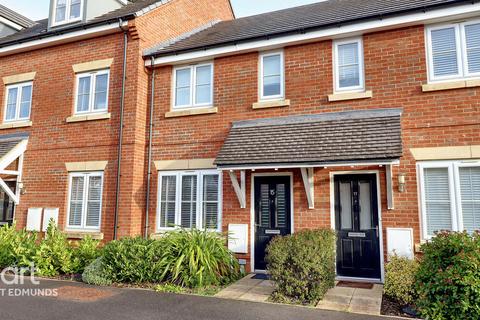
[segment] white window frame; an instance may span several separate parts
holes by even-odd
[[[69,173],[68,203],[67,204],[67,221],[66,219],[67,230],[77,231],[82,230],[82,231],[97,232],[101,230],[102,215],[103,207],[104,176],[104,172],[100,171],[96,171],[92,172],[75,172]],[[88,199],[88,187],[89,177],[95,177],[100,175],[101,179],[101,195],[100,200],[99,227],[90,227],[86,226],[87,211]],[[82,211],[81,226],[74,226],[70,225],[70,219],[71,197],[72,186],[74,177],[84,177],[84,183],[83,198]]]
[[[76,87],[75,91],[74,112],[75,115],[93,114],[97,114],[108,113],[109,105],[110,81],[110,69],[103,69],[105,70],[100,70],[88,72],[80,73],[76,74]],[[95,94],[96,79],[98,75],[102,75],[104,74],[108,75],[107,76],[106,106],[105,109],[94,110]],[[78,105],[78,99],[80,84],[80,78],[85,78],[90,76],[90,88],[89,107],[87,111],[77,111]]]
[[[365,78],[364,57],[364,53],[363,40],[361,36],[357,38],[353,38],[337,40],[333,41],[333,64],[334,84],[335,92],[360,92],[365,91]],[[355,86],[340,88],[340,82],[338,69],[339,67],[338,63],[339,59],[338,54],[338,46],[353,43],[357,43],[359,48],[358,56],[359,60],[359,85]]]
[[[52,20],[51,25],[53,26],[57,26],[71,23],[81,21],[84,13],[84,10],[85,0],[80,0],[80,14],[78,18],[76,18],[70,19],[70,15],[71,5],[72,0],[66,0],[65,20],[60,21],[56,22],[57,10],[57,6],[58,0],[54,0],[53,3],[53,7]]]
[[[280,100],[285,98],[285,71],[284,50],[278,50],[276,51],[263,52],[259,56],[259,81],[258,79],[259,87],[259,100],[262,101],[276,100]],[[264,58],[271,56],[276,56],[280,54],[280,94],[278,95],[264,96]]]
[[[156,226],[157,232],[162,232],[180,229],[181,221],[181,186],[182,176],[188,176],[197,175],[197,189],[196,220],[196,229],[202,229],[203,219],[203,177],[207,175],[211,175],[215,174],[218,175],[218,210],[217,229],[208,229],[208,231],[222,232],[222,218],[223,196],[223,186],[222,171],[214,170],[177,171],[160,171],[158,174],[158,186],[157,203]],[[175,176],[176,178],[175,211],[175,220],[174,227],[161,227],[161,206],[162,184],[162,177]]]
[[[458,80],[474,78],[480,78],[480,72],[474,73],[470,73],[468,70],[468,63],[466,41],[465,26],[480,23],[480,19],[476,19],[460,23],[456,23],[440,24],[429,26],[425,29],[426,47],[427,70],[428,82],[441,82],[453,80]],[[446,28],[454,28],[456,36],[457,56],[457,63],[458,73],[454,75],[440,76],[435,77],[434,73],[432,44],[431,32],[437,30],[445,29]]]
[[[213,99],[214,99],[213,91],[214,92],[214,62],[204,62],[198,64],[190,65],[186,65],[174,67],[173,71],[172,96],[172,110],[177,110],[199,108],[206,108],[214,105]],[[211,85],[210,96],[210,102],[204,103],[195,103],[196,95],[196,73],[198,68],[206,66],[210,66],[211,70],[211,77],[210,81]],[[187,70],[188,68],[190,71],[190,92],[189,103],[185,105],[176,105],[176,98],[177,71],[182,70]]]
[[[427,231],[427,215],[425,197],[424,169],[429,168],[444,168],[448,169],[449,190],[450,198],[450,208],[452,216],[452,231],[462,231],[464,227],[463,222],[462,206],[460,185],[459,176],[459,169],[466,167],[480,167],[480,160],[458,161],[426,161],[417,163],[418,180],[419,190],[419,196],[421,211],[421,221],[422,239],[429,240],[435,235],[429,235]]]
[[[8,85],[5,86],[5,100],[4,115],[3,119],[5,123],[20,122],[26,121],[30,120],[32,110],[33,96],[33,81],[28,81],[30,82],[25,82]],[[20,118],[20,113],[21,99],[23,88],[29,86],[31,86],[30,106],[29,111],[28,117]],[[7,119],[8,98],[10,89],[14,89],[17,88],[17,96],[15,114],[15,119]]]

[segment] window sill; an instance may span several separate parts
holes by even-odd
[[[254,109],[277,108],[275,107],[286,107],[290,106],[290,100],[286,99],[286,100],[281,99],[283,100],[264,101],[260,101],[253,104],[252,107]]]
[[[216,107],[207,107],[203,108],[196,108],[188,109],[176,110],[165,113],[165,118],[182,117],[187,116],[202,115],[209,114],[213,114],[218,112],[218,108]]]
[[[32,125],[32,121],[18,121],[14,122],[10,122],[4,123],[0,125],[0,129],[7,129],[18,128],[31,127]]]
[[[104,113],[100,114],[93,114],[79,115],[75,115],[67,118],[66,121],[67,123],[71,123],[87,121],[103,120],[112,118],[111,117],[111,113]]]
[[[362,92],[353,92],[337,93],[329,95],[328,96],[328,100],[329,102],[342,101],[348,100],[363,99],[373,98],[373,93],[370,89],[366,91]]]
[[[97,240],[103,240],[104,238],[104,234],[100,232],[79,231],[68,231],[67,229],[66,234],[67,238],[70,239],[83,239],[87,237],[88,236],[92,237],[92,239]]]
[[[435,83],[426,84],[422,85],[422,91],[425,92],[437,91],[446,90],[476,87],[480,86],[480,79],[470,79],[472,80],[467,80],[451,81],[447,82]]]

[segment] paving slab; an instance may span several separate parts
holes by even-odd
[[[214,297],[223,298],[241,300],[245,301],[266,302],[269,298],[274,290],[274,286],[272,282],[268,280],[252,279],[254,275],[252,274],[247,276],[226,288],[217,293]]]

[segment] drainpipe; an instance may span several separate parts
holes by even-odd
[[[146,200],[146,207],[145,224],[145,228],[144,235],[146,239],[148,239],[149,227],[149,221],[150,199],[150,195],[152,168],[151,164],[152,162],[152,146],[153,126],[154,104],[155,82],[155,72],[154,61],[155,59],[153,55],[151,58],[152,75],[151,73],[152,80],[151,78],[151,99],[150,104],[149,127],[149,133],[148,156],[148,166],[147,177]]]
[[[122,88],[121,98],[120,113],[120,121],[119,130],[118,145],[117,168],[116,187],[115,200],[114,223],[113,237],[115,241],[117,238],[118,218],[120,191],[121,166],[123,137],[124,117],[125,94],[127,59],[128,29],[123,29],[123,20],[119,18],[119,28],[123,31],[124,37],[123,65]]]

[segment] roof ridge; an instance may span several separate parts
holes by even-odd
[[[37,23],[36,22],[23,15],[18,12],[11,9],[6,6],[0,4],[0,16],[1,16],[19,25],[24,28],[28,28],[35,25]]]
[[[306,115],[286,116],[282,117],[247,120],[238,121],[233,123],[232,128],[243,128],[263,126],[274,126],[305,123],[329,121],[372,118],[391,117],[400,117],[404,109],[398,108],[387,108],[385,109],[361,110],[323,113]]]

